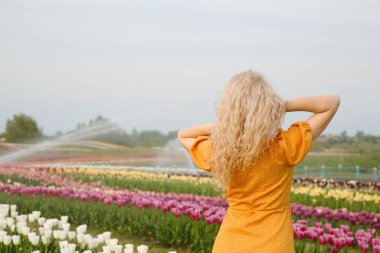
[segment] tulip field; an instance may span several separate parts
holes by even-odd
[[[1,226],[0,235],[0,248],[1,252],[31,252],[36,253],[41,252],[61,252],[66,253],[79,252],[75,250],[80,247],[84,253],[89,253],[94,249],[101,247],[103,252],[118,252],[133,253],[134,249],[134,244],[126,244],[125,246],[118,244],[118,239],[111,238],[111,232],[107,231],[94,237],[90,234],[86,233],[87,225],[85,224],[79,226],[74,230],[70,231],[71,224],[68,221],[68,216],[61,216],[59,220],[58,218],[48,219],[41,217],[41,211],[34,211],[29,214],[19,214],[16,205],[0,204],[0,222]],[[146,253],[148,249],[148,245],[139,245],[136,250],[140,253]]]
[[[206,174],[191,175],[187,174],[160,173],[114,169],[94,169],[84,166],[42,166],[24,165],[0,165],[0,246],[1,252],[135,252],[195,252],[200,253],[211,252],[213,243],[228,208],[228,204],[220,191],[212,186],[210,177]],[[294,178],[291,190],[291,208],[296,252],[380,252],[380,182],[302,178]],[[154,247],[119,242],[116,235],[136,237],[155,240],[169,249],[165,251],[155,251]],[[97,233],[86,233],[87,228]]]

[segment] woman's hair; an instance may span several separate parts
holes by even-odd
[[[210,135],[213,151],[210,156],[208,161],[212,169],[212,177],[217,184],[225,191],[229,184],[232,174],[237,170],[244,170],[250,167],[253,161],[271,145],[283,121],[285,113],[285,105],[283,101],[261,74],[252,70],[247,70],[233,76],[227,84],[222,92],[216,105],[217,123]]]

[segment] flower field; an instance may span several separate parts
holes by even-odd
[[[210,179],[207,175],[183,175],[107,169],[102,170],[83,167],[74,167],[2,166],[0,170],[0,203],[17,206],[19,213],[32,214],[40,211],[47,220],[59,217],[68,217],[72,226],[87,226],[98,231],[107,231],[119,234],[157,239],[162,245],[176,248],[177,252],[211,252],[212,245],[219,228],[228,209],[228,204],[219,191],[212,186]],[[294,179],[291,191],[291,208],[296,248],[297,252],[380,252],[380,183],[337,180],[319,180],[307,178]],[[38,244],[40,248],[36,247],[25,233],[13,234],[11,218],[16,222],[14,213],[10,212],[0,217],[0,227],[7,233],[6,242],[0,234],[0,246],[11,252],[22,252],[15,246],[10,246],[9,240],[20,236],[20,240],[32,250],[44,251],[43,233],[33,234],[32,239],[39,236]],[[68,252],[111,252],[106,241],[102,241],[94,248],[72,236],[72,241],[66,236],[61,246],[57,241],[50,246],[56,251],[62,246],[67,248]],[[130,252],[125,247],[118,245],[119,252]],[[39,232],[38,218],[33,227]],[[146,248],[140,247],[138,251],[145,252]],[[62,226],[56,228],[63,231]]]
[[[71,225],[68,221],[68,216],[61,216],[60,219],[55,218],[47,219],[41,216],[41,211],[34,211],[29,214],[19,214],[16,205],[0,204],[0,248],[1,252],[62,252],[66,253],[77,252],[90,253],[94,250],[101,249],[99,252],[106,252],[133,253],[135,246],[131,244],[122,245],[118,244],[118,239],[112,238],[110,230],[100,234],[95,237],[88,233],[86,224],[78,226],[75,230],[70,230]],[[147,245],[140,245],[136,247],[138,253],[145,253],[149,250]]]

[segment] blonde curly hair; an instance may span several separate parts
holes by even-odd
[[[285,106],[284,102],[262,75],[252,70],[247,70],[233,76],[224,88],[216,104],[216,108],[217,119],[215,127],[210,134],[210,138],[213,151],[209,158],[209,163],[212,169],[212,181],[218,186],[222,188],[225,192],[229,184],[232,174],[237,170],[244,170],[249,168],[253,161],[271,145],[283,121],[285,113]]]

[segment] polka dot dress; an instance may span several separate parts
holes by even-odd
[[[252,169],[238,172],[232,176],[231,182],[226,192],[226,196],[229,206],[214,243],[212,253],[295,253],[290,206],[290,191],[294,166],[303,160],[312,145],[312,132],[309,124],[305,121],[296,121],[285,131],[280,127],[275,141],[270,149],[263,153],[261,157],[252,164]],[[191,158],[200,169],[213,173],[207,162],[208,157],[212,153],[209,136],[198,136],[189,150]]]

